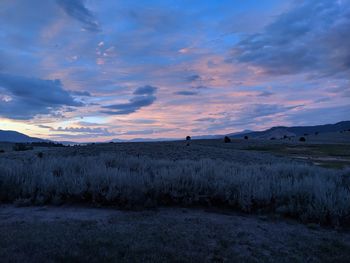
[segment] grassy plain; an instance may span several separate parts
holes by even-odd
[[[32,258],[32,262],[141,262],[281,262],[349,262],[350,236],[349,230],[350,220],[350,136],[342,134],[342,138],[329,136],[327,143],[323,137],[313,138],[309,137],[305,143],[294,140],[247,140],[235,139],[230,143],[225,143],[221,140],[204,140],[192,141],[189,147],[185,142],[111,143],[54,148],[36,147],[32,150],[20,152],[12,150],[11,144],[0,144],[0,148],[5,150],[0,157],[0,256],[4,262],[22,262],[26,258]]]

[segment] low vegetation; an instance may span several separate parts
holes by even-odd
[[[231,143],[231,139],[227,136],[224,137],[224,142],[227,143]]]
[[[49,156],[11,159],[0,159],[0,202],[14,202],[18,204],[60,204],[70,202],[81,202],[130,208],[141,207],[155,207],[160,205],[203,206],[226,207],[250,213],[276,213],[286,216],[296,218],[304,222],[332,225],[348,225],[350,221],[350,174],[348,170],[331,170],[305,164],[289,162],[281,163],[250,164],[246,165],[228,161],[204,159],[200,160],[163,160],[140,156],[132,156],[121,153],[117,154],[109,153],[96,156]]]
[[[28,144],[20,143],[16,143],[13,147],[13,151],[24,151],[33,150],[33,147]]]
[[[317,144],[313,143],[309,144],[304,142],[299,143],[301,144],[294,143],[288,144],[289,143],[263,144],[249,145],[245,148],[246,150],[263,152],[277,154],[275,155],[289,157],[295,159],[301,159],[307,161],[316,165],[328,168],[344,169],[348,169],[350,166],[350,149],[349,144]]]
[[[301,142],[305,142],[306,141],[305,137],[300,137],[299,140]]]

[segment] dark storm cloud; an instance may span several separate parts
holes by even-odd
[[[199,94],[197,93],[199,92],[191,91],[177,91],[179,92],[174,92],[175,96],[176,95],[191,96]]]
[[[91,11],[86,8],[83,0],[56,0],[58,5],[64,10],[66,14],[77,20],[81,22],[86,30],[93,31],[100,31],[100,29],[98,24],[94,16]]]
[[[14,119],[30,119],[39,114],[49,114],[66,106],[72,106],[76,107],[84,105],[83,104],[74,100],[72,96],[64,89],[60,80],[45,80],[37,78],[32,78],[14,75],[0,73],[0,93],[2,96],[0,99],[0,115],[7,118]]]
[[[111,110],[109,111],[101,111],[104,113],[112,115],[122,115],[129,114],[135,112],[141,108],[144,107],[151,105],[156,99],[156,97],[152,95],[148,96],[144,96],[136,97],[130,99],[128,103],[109,105],[110,106],[105,106],[102,108],[109,109]]]
[[[327,75],[334,75],[340,73],[348,74],[350,70],[350,26],[350,2],[347,0],[343,1],[325,0],[309,0],[311,1],[296,2],[296,6],[289,11],[281,15],[261,33],[250,35],[240,41],[234,50],[234,57],[240,62],[252,63],[263,68],[267,73],[274,74],[291,74],[309,72],[320,72]]]
[[[158,88],[149,85],[145,85],[147,86],[137,88],[133,93],[135,95],[151,95],[155,93],[157,89]]]
[[[149,85],[142,87],[136,89],[133,93],[135,95],[134,97],[130,99],[128,103],[124,103],[105,106],[101,107],[109,110],[105,110],[101,112],[107,114],[112,115],[124,115],[136,112],[138,110],[143,107],[149,106],[153,104],[156,99],[155,93],[157,89],[156,87],[148,86]]]

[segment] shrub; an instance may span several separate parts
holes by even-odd
[[[224,142],[227,143],[231,143],[231,139],[227,136],[224,137]]]
[[[60,143],[48,142],[33,142],[29,143],[30,146],[35,147],[65,147],[64,145]]]
[[[16,151],[24,151],[31,150],[34,148],[31,146],[29,146],[23,143],[17,143],[13,146],[13,150]]]
[[[4,153],[5,151],[6,150],[0,149],[0,153]]]
[[[56,168],[52,171],[52,175],[55,177],[59,177],[63,176],[64,172],[63,168],[59,167],[57,168]]]
[[[43,158],[43,153],[42,152],[38,152],[37,155],[38,158]]]
[[[306,138],[304,137],[300,137],[299,140],[301,142],[305,142],[306,140]]]
[[[246,135],[245,137],[244,135],[244,139],[247,140],[250,138]]]
[[[40,159],[20,159],[10,160],[0,159],[0,201],[9,201],[22,204],[24,200],[29,200],[34,204],[51,204],[73,202],[81,202],[105,205],[116,205],[122,207],[146,207],[158,205],[213,205],[224,206],[250,213],[255,212],[273,212],[300,219],[305,222],[339,225],[350,224],[350,176],[349,171],[336,171],[308,165],[290,162],[271,163],[267,162],[263,165],[253,164],[246,165],[238,163],[207,159],[194,161],[186,160],[157,160],[140,156],[139,158],[122,154],[110,154],[95,156],[78,156],[58,157],[48,156],[44,161]]]
[[[186,146],[190,146],[190,142],[191,138],[190,136],[186,136],[186,140],[187,142]]]

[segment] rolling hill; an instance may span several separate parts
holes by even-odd
[[[40,142],[46,142],[48,141],[43,139],[31,137],[21,133],[15,131],[5,130],[0,130],[0,142],[12,142],[21,143]]]
[[[278,126],[270,128],[266,130],[260,131],[253,131],[247,130],[240,132],[228,134],[226,136],[233,138],[241,138],[247,136],[250,138],[261,139],[282,138],[285,136],[291,137],[296,136],[303,136],[308,133],[309,135],[317,133],[318,134],[336,132],[346,131],[350,131],[350,121],[343,121],[335,124],[331,124],[311,126],[294,126],[290,127]],[[0,142],[19,142],[23,143],[32,142],[48,142],[48,140],[32,137],[26,135],[15,131],[5,130],[0,130]],[[181,138],[159,138],[155,139],[151,138],[135,138],[130,140],[125,140],[115,139],[110,141],[117,142],[131,142],[164,141],[170,141],[181,140]],[[203,136],[192,136],[192,139],[219,139],[226,135],[201,135]],[[66,144],[74,144],[72,141]]]
[[[311,126],[297,126],[289,127],[279,126],[273,127],[263,131],[255,131],[246,133],[236,134],[228,134],[229,137],[235,138],[239,138],[243,136],[247,136],[251,138],[262,139],[267,139],[274,138],[278,139],[284,136],[292,137],[293,136],[298,136],[309,135],[317,133],[318,134],[335,132],[348,131],[350,130],[350,121],[343,121],[335,124],[331,124]]]

